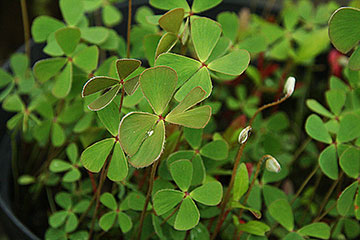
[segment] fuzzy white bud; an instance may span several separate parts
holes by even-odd
[[[266,169],[271,172],[279,173],[281,169],[281,167],[277,160],[273,157],[271,156],[270,155],[268,159],[267,157],[266,164]]]
[[[241,144],[244,144],[247,140],[249,136],[252,129],[250,126],[247,126],[247,127],[243,129],[240,133],[238,138],[238,142]]]
[[[293,92],[294,92],[296,79],[293,77],[289,77],[286,82],[284,86],[284,92],[286,95],[287,96],[291,96]]]

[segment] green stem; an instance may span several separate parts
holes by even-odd
[[[112,157],[111,158],[112,154],[109,154],[105,163],[106,166],[103,167],[100,176],[100,178],[95,198],[96,202],[94,213],[92,217],[91,225],[88,239],[90,240],[93,238],[91,238],[94,228],[95,222],[97,215],[100,203],[100,196],[102,187],[106,179],[107,174],[108,172]]]
[[[298,190],[290,203],[292,205],[299,196],[300,194],[303,190],[307,184],[316,173],[319,168],[319,167],[318,163],[315,168],[313,170],[308,176],[306,180],[304,181]]]
[[[144,207],[142,211],[140,219],[139,228],[137,239],[140,240],[142,232],[143,224],[147,210],[147,209],[150,199],[153,187],[153,185],[157,168],[158,165],[160,161],[160,159],[158,159],[152,166],[149,183],[148,189],[145,202]]]
[[[25,51],[28,58],[29,60],[30,58],[30,30],[28,14],[27,9],[26,0],[21,0],[21,5],[22,17],[24,33],[25,47]]]
[[[132,12],[132,0],[128,0],[128,14],[127,31],[127,58],[131,57],[130,56],[130,45],[131,29]]]
[[[220,214],[218,218],[217,224],[213,233],[210,240],[214,240],[219,232],[223,223],[225,219],[224,217],[227,204],[230,199],[231,191],[234,183],[237,170],[239,164],[243,153],[244,148],[247,142],[244,142],[240,147],[237,154],[234,165],[230,182],[221,205],[221,210]],[[251,127],[253,122],[258,114],[262,111],[266,109],[277,105],[283,102],[288,98],[291,96],[289,95],[285,95],[285,96],[277,101],[267,104],[259,108],[252,117],[249,122],[249,126]]]

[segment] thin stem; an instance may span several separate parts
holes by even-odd
[[[221,204],[221,211],[218,218],[217,224],[213,233],[210,240],[214,240],[219,232],[223,223],[225,219],[224,217],[227,204],[230,199],[231,191],[234,183],[237,170],[239,164],[243,153],[243,151],[247,142],[244,142],[240,147],[237,154],[234,165],[230,182],[224,198]],[[277,101],[267,104],[259,108],[252,117],[249,122],[249,123],[250,128],[252,124],[257,115],[262,111],[270,107],[275,106],[283,102],[292,95],[286,95]]]
[[[141,238],[141,236],[143,224],[147,210],[147,209],[150,199],[153,187],[154,180],[158,164],[159,164],[160,160],[159,158],[152,166],[151,172],[150,176],[148,189],[145,202],[144,207],[142,211],[140,219],[139,228],[137,239],[140,240]]]
[[[128,0],[128,14],[127,31],[127,58],[131,57],[130,56],[130,44],[131,28],[132,12],[132,0]]]
[[[336,186],[339,182],[343,176],[343,172],[342,170],[337,180],[334,182],[333,183],[328,192],[320,206],[317,217],[316,218],[316,219],[319,218],[320,215],[323,209],[326,205],[328,201]]]
[[[97,216],[98,210],[100,203],[100,196],[102,187],[104,183],[109,169],[110,164],[112,157],[111,159],[112,154],[109,154],[106,161],[105,162],[106,166],[104,166],[101,172],[100,177],[100,182],[99,182],[97,190],[95,199],[96,201],[95,209],[94,213],[92,217],[91,226],[88,239],[90,240],[91,239],[95,223],[96,218]]]
[[[119,108],[119,113],[121,113],[121,108],[122,110],[123,103],[125,92],[124,83],[122,86],[121,94],[121,98]]]
[[[318,217],[314,219],[313,223],[316,222],[318,222],[324,217],[332,210],[336,207],[337,201],[334,201],[334,202],[323,214]]]
[[[21,0],[21,4],[22,18],[24,31],[25,49],[26,54],[29,60],[30,58],[30,31],[28,15],[27,9],[26,0]]]
[[[307,184],[316,173],[319,168],[319,167],[318,163],[317,165],[302,184],[298,190],[290,203],[292,205],[299,196],[300,194],[303,190]]]

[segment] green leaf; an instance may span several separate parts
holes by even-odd
[[[53,95],[58,98],[64,98],[68,95],[70,91],[72,86],[73,72],[73,67],[71,62],[68,62],[64,69],[63,70],[60,74],[56,76],[55,80],[55,84],[52,90]]]
[[[346,95],[344,91],[340,90],[335,90],[328,90],[326,93],[326,99],[329,106],[331,110],[335,115],[339,115],[345,103],[346,97]]]
[[[197,226],[190,231],[190,239],[193,240],[206,240],[210,239],[210,234],[206,226],[205,226],[201,223],[200,222]]]
[[[297,231],[297,232],[303,236],[307,236],[312,237],[323,239],[329,239],[330,237],[330,228],[326,223],[320,222],[316,222],[318,223],[312,223],[303,227]]]
[[[177,190],[168,189],[164,189],[159,191],[154,195],[153,200],[153,206],[155,211],[158,216],[162,215],[170,211],[182,201],[185,195],[186,194]]]
[[[86,41],[93,44],[101,44],[105,42],[109,35],[109,33],[108,28],[95,26],[96,27],[82,28],[80,29],[81,33],[81,38]]]
[[[166,53],[162,54],[156,59],[155,66],[167,66],[173,68],[176,72],[178,76],[178,80],[177,87],[178,88],[181,86],[188,80],[199,70],[201,66],[200,62],[190,58],[172,53]],[[186,96],[186,94],[189,92],[185,93],[181,99]],[[179,102],[179,100],[175,95],[175,97]],[[192,88],[188,90],[190,91]]]
[[[246,69],[249,64],[250,60],[250,56],[248,52],[245,50],[237,50],[230,53],[211,62],[208,66],[209,69],[215,71],[225,74],[235,76],[242,74]]]
[[[20,185],[27,185],[32,184],[36,182],[36,180],[33,176],[27,175],[23,175],[21,176],[17,179],[17,183]]]
[[[351,208],[352,207],[356,191],[357,191],[358,185],[358,181],[355,181],[350,185],[342,192],[337,201],[337,208],[338,212],[341,216],[345,216],[348,215]]]
[[[188,195],[182,202],[179,210],[175,220],[174,227],[177,230],[181,231],[188,230],[194,227],[198,224],[200,219],[200,215],[199,211],[194,202]]]
[[[120,143],[127,155],[132,156],[138,151],[140,146],[142,145],[144,141],[153,129],[158,119],[158,116],[148,113],[136,112],[132,112],[125,116],[121,121],[119,129],[119,137]]]
[[[205,179],[206,173],[205,167],[202,159],[200,154],[196,154],[194,158],[192,158],[193,170],[192,182],[191,185],[198,185],[203,183]]]
[[[97,114],[101,122],[105,127],[111,134],[113,136],[117,136],[118,134],[119,125],[120,121],[120,116],[118,107],[116,103],[115,102],[111,102],[108,106],[99,111],[97,111]]]
[[[130,217],[126,214],[122,212],[119,212],[118,215],[118,222],[122,232],[125,233],[126,233],[131,230],[131,229],[133,225]]]
[[[99,225],[104,231],[108,231],[113,225],[116,219],[117,213],[113,211],[107,213],[102,216],[101,217],[99,221]]]
[[[102,76],[96,76],[87,81],[84,86],[82,90],[82,97],[84,97],[95,93],[99,91],[104,90],[117,84],[119,84],[119,80],[113,78]]]
[[[78,158],[78,149],[75,143],[71,143],[71,145],[70,143],[66,149],[66,154],[72,163],[76,163],[76,162]]]
[[[150,0],[150,5],[154,7],[159,9],[168,10],[176,8],[185,8],[183,9],[187,12],[190,11],[190,8],[186,0]]]
[[[10,66],[14,75],[20,78],[29,78],[25,75],[27,75],[27,73],[29,65],[29,61],[26,55],[24,54],[18,53],[14,53],[10,58]]]
[[[118,59],[116,62],[116,67],[118,75],[120,79],[120,80],[124,80],[132,73],[140,67],[141,63],[141,61],[136,59]]]
[[[34,66],[34,74],[37,79],[41,82],[44,82],[48,80],[57,74],[63,67],[66,63],[68,59],[61,57],[57,57],[59,58],[53,58],[41,60],[36,62]]]
[[[60,0],[60,4],[59,2],[61,12],[63,16],[63,17],[68,24],[73,26],[80,22],[80,21],[83,16],[84,9],[83,8],[82,1],[78,0]]]
[[[218,205],[221,201],[223,193],[223,191],[221,183],[217,181],[210,181],[212,182],[208,182],[192,191],[190,195],[194,200],[205,205],[210,206],[214,206]]]
[[[2,69],[0,69],[0,86],[1,88],[7,85],[11,82],[13,81],[13,77],[7,72]]]
[[[55,38],[57,42],[63,51],[66,55],[69,55],[74,52],[74,51],[80,40],[81,34],[80,30],[78,28],[74,27],[67,27],[59,29],[55,33]]]
[[[211,159],[216,160],[225,160],[228,156],[229,147],[227,143],[223,140],[216,140],[208,143],[200,149],[200,154]]]
[[[57,193],[55,197],[55,200],[58,205],[65,209],[69,209],[71,206],[72,205],[71,194],[70,194],[66,192],[59,192],[61,193]]]
[[[148,61],[150,66],[153,67],[155,62],[155,58],[156,50],[158,44],[161,38],[162,37],[157,34],[149,34],[144,37],[144,47],[145,55]]]
[[[51,141],[54,146],[57,147],[61,146],[65,142],[66,138],[63,128],[56,122],[54,122],[52,127],[51,134]]]
[[[165,110],[172,97],[176,87],[177,81],[177,76],[175,71],[169,67],[159,66],[160,67],[149,68],[142,73],[140,77],[140,86],[142,91],[144,95],[147,99],[152,108],[157,115],[161,115]]]
[[[283,239],[284,240],[304,240],[304,238],[300,237],[302,236],[295,232],[291,232],[287,234]]]
[[[237,172],[235,178],[233,189],[233,197],[234,201],[239,201],[242,196],[247,192],[249,185],[249,177],[246,165],[244,164],[246,163],[241,163],[237,170]]]
[[[61,28],[65,26],[62,22],[54,18],[47,16],[38,16],[33,22],[31,28],[31,34],[35,42],[43,42],[47,40],[50,34]]]
[[[208,69],[204,67],[205,68],[202,68],[193,75],[176,93],[175,95],[175,99],[180,102],[181,101],[188,95],[190,91],[191,91],[196,87],[201,87],[206,93],[205,98],[209,96],[211,94],[212,88],[212,84],[210,76]]]
[[[217,21],[221,24],[223,33],[224,36],[228,38],[229,38],[234,44],[238,33],[239,26],[239,22],[237,14],[234,12],[221,12],[221,13],[217,15]]]
[[[338,177],[338,170],[337,155],[336,148],[334,144],[332,144],[322,151],[319,157],[319,164],[321,169],[324,174],[333,180],[336,180]]]
[[[206,18],[198,18],[193,20],[191,26],[191,35],[195,50],[196,53],[200,61],[204,63],[207,60],[219,39],[221,34],[221,28],[218,23],[210,19]]]
[[[100,202],[105,206],[110,209],[115,211],[118,208],[117,203],[114,197],[111,193],[105,192],[107,193],[103,193],[100,198]]]
[[[93,111],[97,111],[101,110],[110,104],[112,101],[116,96],[120,89],[121,85],[119,84],[113,87],[108,91],[99,97],[91,103],[88,106],[89,109]]]
[[[178,8],[171,10],[166,13],[162,16],[161,16],[159,20],[159,24],[165,31],[170,32],[176,34],[178,33],[181,25],[183,21],[184,15],[184,9],[182,8]]]
[[[305,129],[308,135],[314,139],[328,144],[332,143],[332,141],[331,137],[326,128],[323,122],[320,117],[314,114],[311,114],[306,121],[305,125]]]
[[[177,185],[183,192],[187,192],[190,186],[192,180],[193,172],[193,168],[192,163],[188,160],[184,159],[182,160],[178,160],[170,164],[170,172],[173,179]]]
[[[360,10],[355,8],[346,7],[340,8],[334,12],[329,21],[329,36],[331,40],[334,45],[340,52],[345,53],[351,50],[354,46],[358,44],[360,37],[360,29],[355,27],[350,23],[359,22],[360,20]]]
[[[184,112],[198,103],[204,99],[206,92],[200,87],[196,87],[192,89],[185,97],[169,114],[169,115],[182,113]]]
[[[66,182],[74,182],[80,179],[81,175],[81,173],[77,168],[73,168],[65,174],[63,178],[63,181]]]
[[[306,102],[306,104],[309,108],[310,109],[315,112],[321,115],[329,118],[333,118],[335,116],[330,112],[317,101],[313,99],[308,99]]]
[[[360,49],[358,46],[355,51],[352,54],[349,59],[349,61],[348,65],[350,69],[356,71],[360,70]]]
[[[148,136],[143,142],[138,151],[132,156],[128,159],[132,166],[137,167],[135,168],[140,168],[148,166],[158,159],[162,153],[164,145],[165,139],[165,128],[164,121],[159,121],[156,125],[152,131],[154,131],[150,134],[148,134]]]
[[[169,52],[172,48],[176,45],[178,38],[177,34],[169,32],[167,32],[161,37],[157,46],[155,54],[155,60],[160,54]]]
[[[203,133],[202,129],[198,129],[186,128],[186,126],[183,130],[183,133],[186,140],[190,145],[193,149],[199,149],[200,145],[201,147],[202,137],[202,133]]]
[[[359,115],[352,113],[348,113],[341,116],[340,121],[340,125],[339,130],[337,136],[337,142],[343,143],[346,142],[350,141],[360,136],[360,127],[359,123],[360,119]]]
[[[349,177],[357,179],[359,177],[360,169],[360,151],[359,149],[352,146],[351,146],[348,148],[341,154],[340,159],[340,165],[343,170]]]
[[[10,112],[21,112],[25,110],[25,106],[21,99],[18,95],[14,94],[15,95],[9,95],[4,101],[2,105],[3,109]]]
[[[49,170],[56,173],[59,172],[63,172],[68,170],[71,169],[71,164],[65,161],[58,159],[53,159],[49,167]]]
[[[262,215],[260,211],[249,207],[247,207],[243,205],[238,202],[233,201],[232,203],[231,201],[231,209],[238,208],[239,208],[250,211],[257,219],[261,219]]]
[[[286,199],[278,199],[270,204],[269,208],[269,212],[272,217],[285,228],[289,231],[292,231],[294,228],[294,218],[293,214],[292,209],[289,203]]]
[[[127,198],[129,208],[136,211],[141,211],[144,209],[145,201],[145,197],[143,194],[136,192],[130,192],[132,193],[128,194],[126,200]],[[151,206],[149,203],[147,210],[151,210]]]
[[[206,0],[194,0],[192,6],[192,11],[195,13],[199,13],[207,10],[212,8],[216,6],[222,2],[222,0],[214,0],[210,1]]]
[[[210,119],[211,115],[211,107],[206,105],[206,106],[197,107],[179,114],[171,114],[167,115],[165,120],[170,123],[176,124],[191,128],[197,128],[197,129],[205,127]]]
[[[90,73],[97,68],[98,62],[99,51],[97,47],[98,46],[89,46],[91,47],[87,47],[76,53],[76,54],[73,58],[73,63],[78,67],[87,73]]]
[[[100,141],[86,148],[82,153],[80,158],[83,165],[86,169],[92,172],[96,172],[96,173],[100,171],[109,155],[113,147],[115,140],[114,138],[108,138]]]
[[[237,227],[238,231],[242,231],[245,232],[258,236],[265,236],[265,233],[270,230],[270,227],[264,223],[259,221],[250,221],[248,222],[243,224],[239,224]]]
[[[49,217],[49,225],[54,228],[57,228],[61,226],[65,221],[68,214],[67,211],[62,210],[57,212],[56,212]]]
[[[115,145],[113,155],[110,164],[107,176],[110,180],[115,181],[120,181],[124,180],[127,176],[128,172],[128,167],[126,158],[122,149],[119,142],[118,141]]]
[[[102,15],[103,19],[105,25],[109,27],[116,25],[121,22],[122,18],[122,15],[120,11],[115,7],[110,4],[106,4],[103,9]]]

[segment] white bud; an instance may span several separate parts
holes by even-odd
[[[286,82],[284,88],[284,92],[286,95],[287,96],[291,96],[293,92],[294,92],[296,79],[293,77],[289,77]]]
[[[269,157],[266,161],[266,169],[271,172],[279,173],[281,169],[281,167],[277,160],[274,157],[270,156]]]
[[[243,129],[240,133],[238,138],[238,142],[241,144],[244,144],[247,140],[249,136],[252,129],[250,126],[247,126],[247,127]]]

